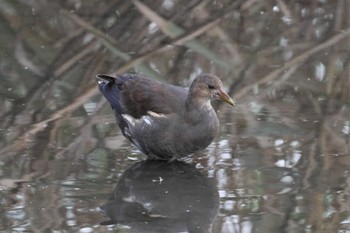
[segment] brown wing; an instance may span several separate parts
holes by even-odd
[[[120,101],[123,112],[132,116],[135,118],[139,118],[144,115],[149,111],[155,112],[159,114],[169,114],[180,111],[180,106],[184,104],[187,96],[188,91],[184,88],[178,87],[172,85],[164,84],[139,76],[134,76],[134,78],[124,80],[119,87],[120,89]]]

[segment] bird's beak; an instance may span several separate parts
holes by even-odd
[[[223,101],[231,105],[231,106],[235,106],[235,103],[231,98],[225,91],[221,89],[218,94],[219,98]]]

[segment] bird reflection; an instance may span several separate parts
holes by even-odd
[[[120,224],[129,226],[135,232],[190,232],[197,233],[211,232],[212,224],[218,212],[219,204],[219,198],[216,186],[206,177],[201,174],[194,166],[178,161],[170,163],[163,161],[156,161],[148,160],[136,164],[125,171],[115,188],[111,196],[101,208],[104,214],[111,219],[100,224],[103,225]]]

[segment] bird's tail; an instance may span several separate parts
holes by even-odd
[[[100,74],[96,76],[96,77],[98,81],[98,86],[100,91],[108,101],[111,105],[111,106],[115,113],[117,123],[122,132],[124,136],[131,140],[131,139],[127,132],[128,128],[128,125],[123,116],[124,113],[122,105],[121,106],[120,93],[122,84],[126,81],[129,77],[121,75],[117,75],[116,77],[109,76],[109,75]]]
[[[98,86],[100,91],[108,101],[115,112],[121,115],[123,112],[122,107],[120,103],[120,90],[117,83],[116,82],[116,78],[114,77],[102,74],[100,74],[96,76],[96,77],[98,81]]]

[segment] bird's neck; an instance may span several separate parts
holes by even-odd
[[[192,98],[189,96],[186,101],[186,109],[185,114],[186,114],[185,118],[195,122],[204,120],[206,117],[214,113],[215,115],[215,112],[212,107],[210,100],[211,99],[205,98]]]

